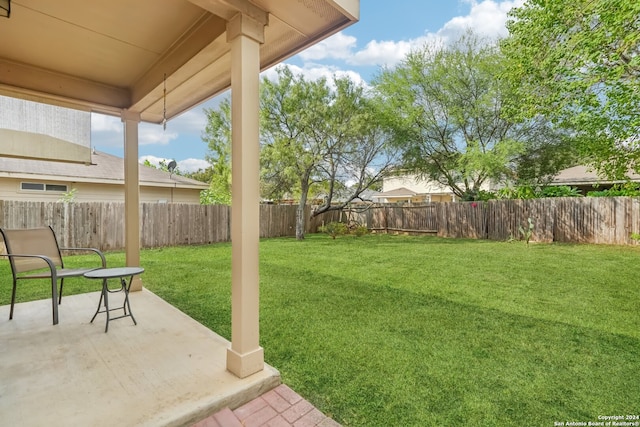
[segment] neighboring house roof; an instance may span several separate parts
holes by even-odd
[[[594,170],[587,166],[581,165],[561,170],[552,181],[553,184],[572,186],[595,184],[607,184],[622,183],[627,181],[621,180],[610,180],[601,178]],[[640,181],[640,175],[633,173],[629,173],[628,176],[633,181]]]
[[[55,181],[67,181],[108,184],[124,184],[124,159],[103,152],[93,151],[92,156],[92,165],[48,161],[0,157],[0,178],[4,177],[28,179],[35,179]],[[140,164],[139,171],[139,185],[144,186],[167,187],[205,190],[210,186],[202,182]]]
[[[375,194],[375,197],[379,198],[382,197],[413,197],[419,194],[419,193],[401,186],[400,188],[393,189],[385,192],[380,192]]]
[[[378,193],[372,190],[368,189],[366,190],[364,190],[356,200],[369,201],[371,201]]]

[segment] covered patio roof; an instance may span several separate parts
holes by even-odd
[[[258,25],[264,25],[264,40],[260,48],[260,69],[265,70],[358,20],[359,0],[316,0],[294,1],[269,0],[119,0],[80,2],[76,0],[12,0],[10,19],[0,19],[0,94],[45,103],[119,116],[124,109],[139,113],[142,121],[160,123],[182,113],[228,89],[231,83],[231,51],[227,23],[240,13]]]

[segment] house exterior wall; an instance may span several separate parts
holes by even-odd
[[[383,179],[383,193],[391,191],[400,188],[405,188],[418,194],[412,197],[395,197],[387,194],[384,198],[383,203],[407,203],[412,204],[430,202],[449,202],[458,200],[451,190],[451,189],[438,183],[432,181],[422,180],[413,175],[406,175],[402,176],[391,177]]]
[[[140,191],[140,201],[142,202],[177,203],[191,203],[200,204],[200,190],[194,190],[179,188],[155,187],[145,186],[141,186]]]
[[[381,203],[410,204],[409,205],[422,203],[437,202],[451,202],[456,200],[454,194],[419,194],[415,196],[391,196],[379,197],[381,196],[374,197],[374,201]]]
[[[34,179],[0,178],[0,200],[41,201],[59,201],[64,195],[64,191],[21,190],[21,183],[26,182],[59,185],[67,185],[67,191],[77,189],[73,200],[85,202],[124,202],[124,186],[120,184],[110,184],[56,181]],[[140,185],[140,202],[157,203],[183,203],[200,204],[200,190],[192,189],[157,187]]]
[[[431,193],[446,194],[452,194],[451,189],[433,181],[421,180],[412,175],[408,175],[404,176],[401,176],[385,178],[383,182],[383,193],[398,188],[403,187],[418,193],[433,194]]]
[[[416,195],[414,196],[392,196],[378,197],[376,202],[383,203],[406,204],[412,204],[428,202],[428,196],[424,195]]]
[[[405,188],[414,192],[420,196],[420,202],[447,202],[458,201],[458,197],[454,194],[450,188],[439,183],[432,181],[421,179],[414,175],[401,175],[383,179],[383,193],[391,191],[400,188]],[[499,187],[486,182],[479,187],[486,191],[494,191]],[[390,203],[396,202],[391,197],[387,197]],[[418,200],[412,200],[413,203]]]

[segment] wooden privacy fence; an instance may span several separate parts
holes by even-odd
[[[529,217],[533,223],[531,241],[542,242],[564,242],[625,245],[633,243],[632,234],[640,232],[640,198],[620,197],[610,198],[557,198],[522,200],[495,200],[484,202],[432,203],[416,206],[375,206],[365,210],[348,212],[346,216],[359,222],[374,231],[389,232],[428,233],[443,237],[499,240],[520,239],[522,235],[519,229],[527,230]]]
[[[121,250],[125,248],[124,211],[124,202],[78,202],[67,204],[56,202],[40,202],[4,201],[0,200],[0,226],[8,228],[26,228],[52,225],[62,247],[93,247],[106,251]],[[231,219],[231,208],[222,205],[170,204],[144,203],[140,205],[140,233],[141,247],[145,248],[223,242],[230,241]],[[296,206],[285,205],[260,205],[260,237],[295,236]],[[330,212],[311,219],[309,207],[306,211],[307,219],[305,233],[315,233],[322,223],[337,220],[340,212]]]
[[[333,221],[358,222],[373,231],[386,232],[427,233],[443,237],[503,240],[522,238],[518,228],[528,229],[528,217],[533,221],[532,242],[565,242],[626,245],[633,243],[632,234],[640,232],[640,198],[616,197],[612,198],[560,198],[521,200],[500,200],[484,202],[434,203],[417,206],[375,206],[365,210],[334,211],[312,218],[307,207],[306,233],[316,233],[320,225]],[[0,200],[0,227],[21,228],[52,225],[63,247],[95,247],[105,251],[124,249],[124,203],[112,202],[79,202],[75,203],[7,201]],[[230,241],[231,210],[228,206],[210,205],[142,203],[140,207],[141,246],[145,248],[223,242]],[[296,205],[260,205],[260,238],[295,236]]]

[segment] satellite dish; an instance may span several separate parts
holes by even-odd
[[[177,166],[177,164],[175,160],[171,160],[167,166],[169,172],[170,172],[171,175]]]

